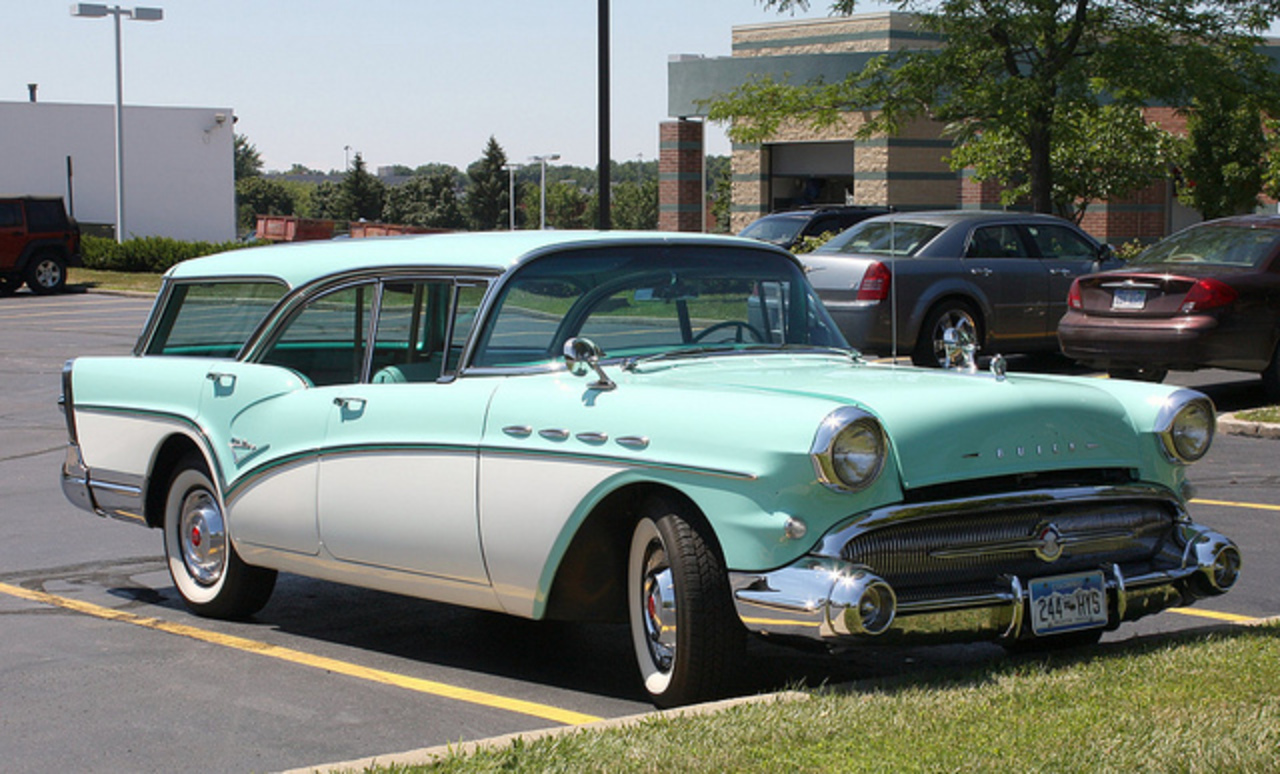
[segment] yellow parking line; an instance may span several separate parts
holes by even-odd
[[[1258,623],[1263,619],[1209,610],[1190,608],[1179,608],[1171,608],[1170,612],[1228,622],[1246,624]]]
[[[266,643],[121,611],[46,593],[0,583],[0,593],[67,609],[106,620],[127,623],[246,652],[266,656],[301,665],[432,695],[523,714],[568,725],[578,725],[599,721],[598,717],[554,707],[365,667]]]
[[[1193,504],[1209,505],[1264,510],[1280,511],[1280,505],[1226,501],[1202,499],[1196,498],[1189,501]]]

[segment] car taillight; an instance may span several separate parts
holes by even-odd
[[[1210,278],[1206,278],[1198,281],[1188,292],[1182,301],[1181,312],[1188,313],[1204,311],[1226,306],[1234,302],[1238,296],[1237,292],[1230,286],[1218,280]]]
[[[868,266],[860,283],[856,301],[882,301],[888,297],[891,283],[891,272],[885,264],[880,262],[873,262]]]
[[[1069,309],[1079,310],[1083,310],[1083,305],[1080,287],[1079,283],[1079,279],[1075,279],[1071,284],[1068,295],[1067,301]]]

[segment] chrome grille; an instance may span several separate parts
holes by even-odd
[[[1169,543],[1175,518],[1169,506],[1154,500],[1108,500],[1023,506],[994,512],[947,513],[943,516],[892,523],[855,536],[842,549],[844,560],[870,568],[902,594],[924,587],[984,585],[1007,575],[1026,579],[1115,565],[1149,565]]]

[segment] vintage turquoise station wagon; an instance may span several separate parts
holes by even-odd
[[[63,397],[70,443],[62,477],[65,493],[80,508],[161,529],[173,582],[189,607],[201,615],[239,617],[261,609],[283,571],[532,618],[629,621],[641,678],[656,704],[675,705],[731,693],[747,634],[830,644],[988,639],[1019,647],[1089,642],[1124,622],[1229,589],[1241,560],[1234,543],[1188,518],[1186,468],[1208,451],[1216,425],[1211,401],[1190,390],[1129,382],[1007,373],[999,357],[990,370],[929,370],[866,362],[847,347],[792,255],[759,242],[696,235],[526,232],[351,240],[249,249],[185,262],[169,272],[132,357],[80,357],[64,367]]]

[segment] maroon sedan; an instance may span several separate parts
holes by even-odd
[[[1211,368],[1261,372],[1269,397],[1280,401],[1280,251],[1280,216],[1249,215],[1215,220],[1189,227],[1144,250],[1123,268],[1076,278],[1069,292],[1068,310],[1057,326],[1062,349],[1067,356],[1093,368],[1104,369],[1113,377],[1161,381],[1169,369],[1188,370]]]

